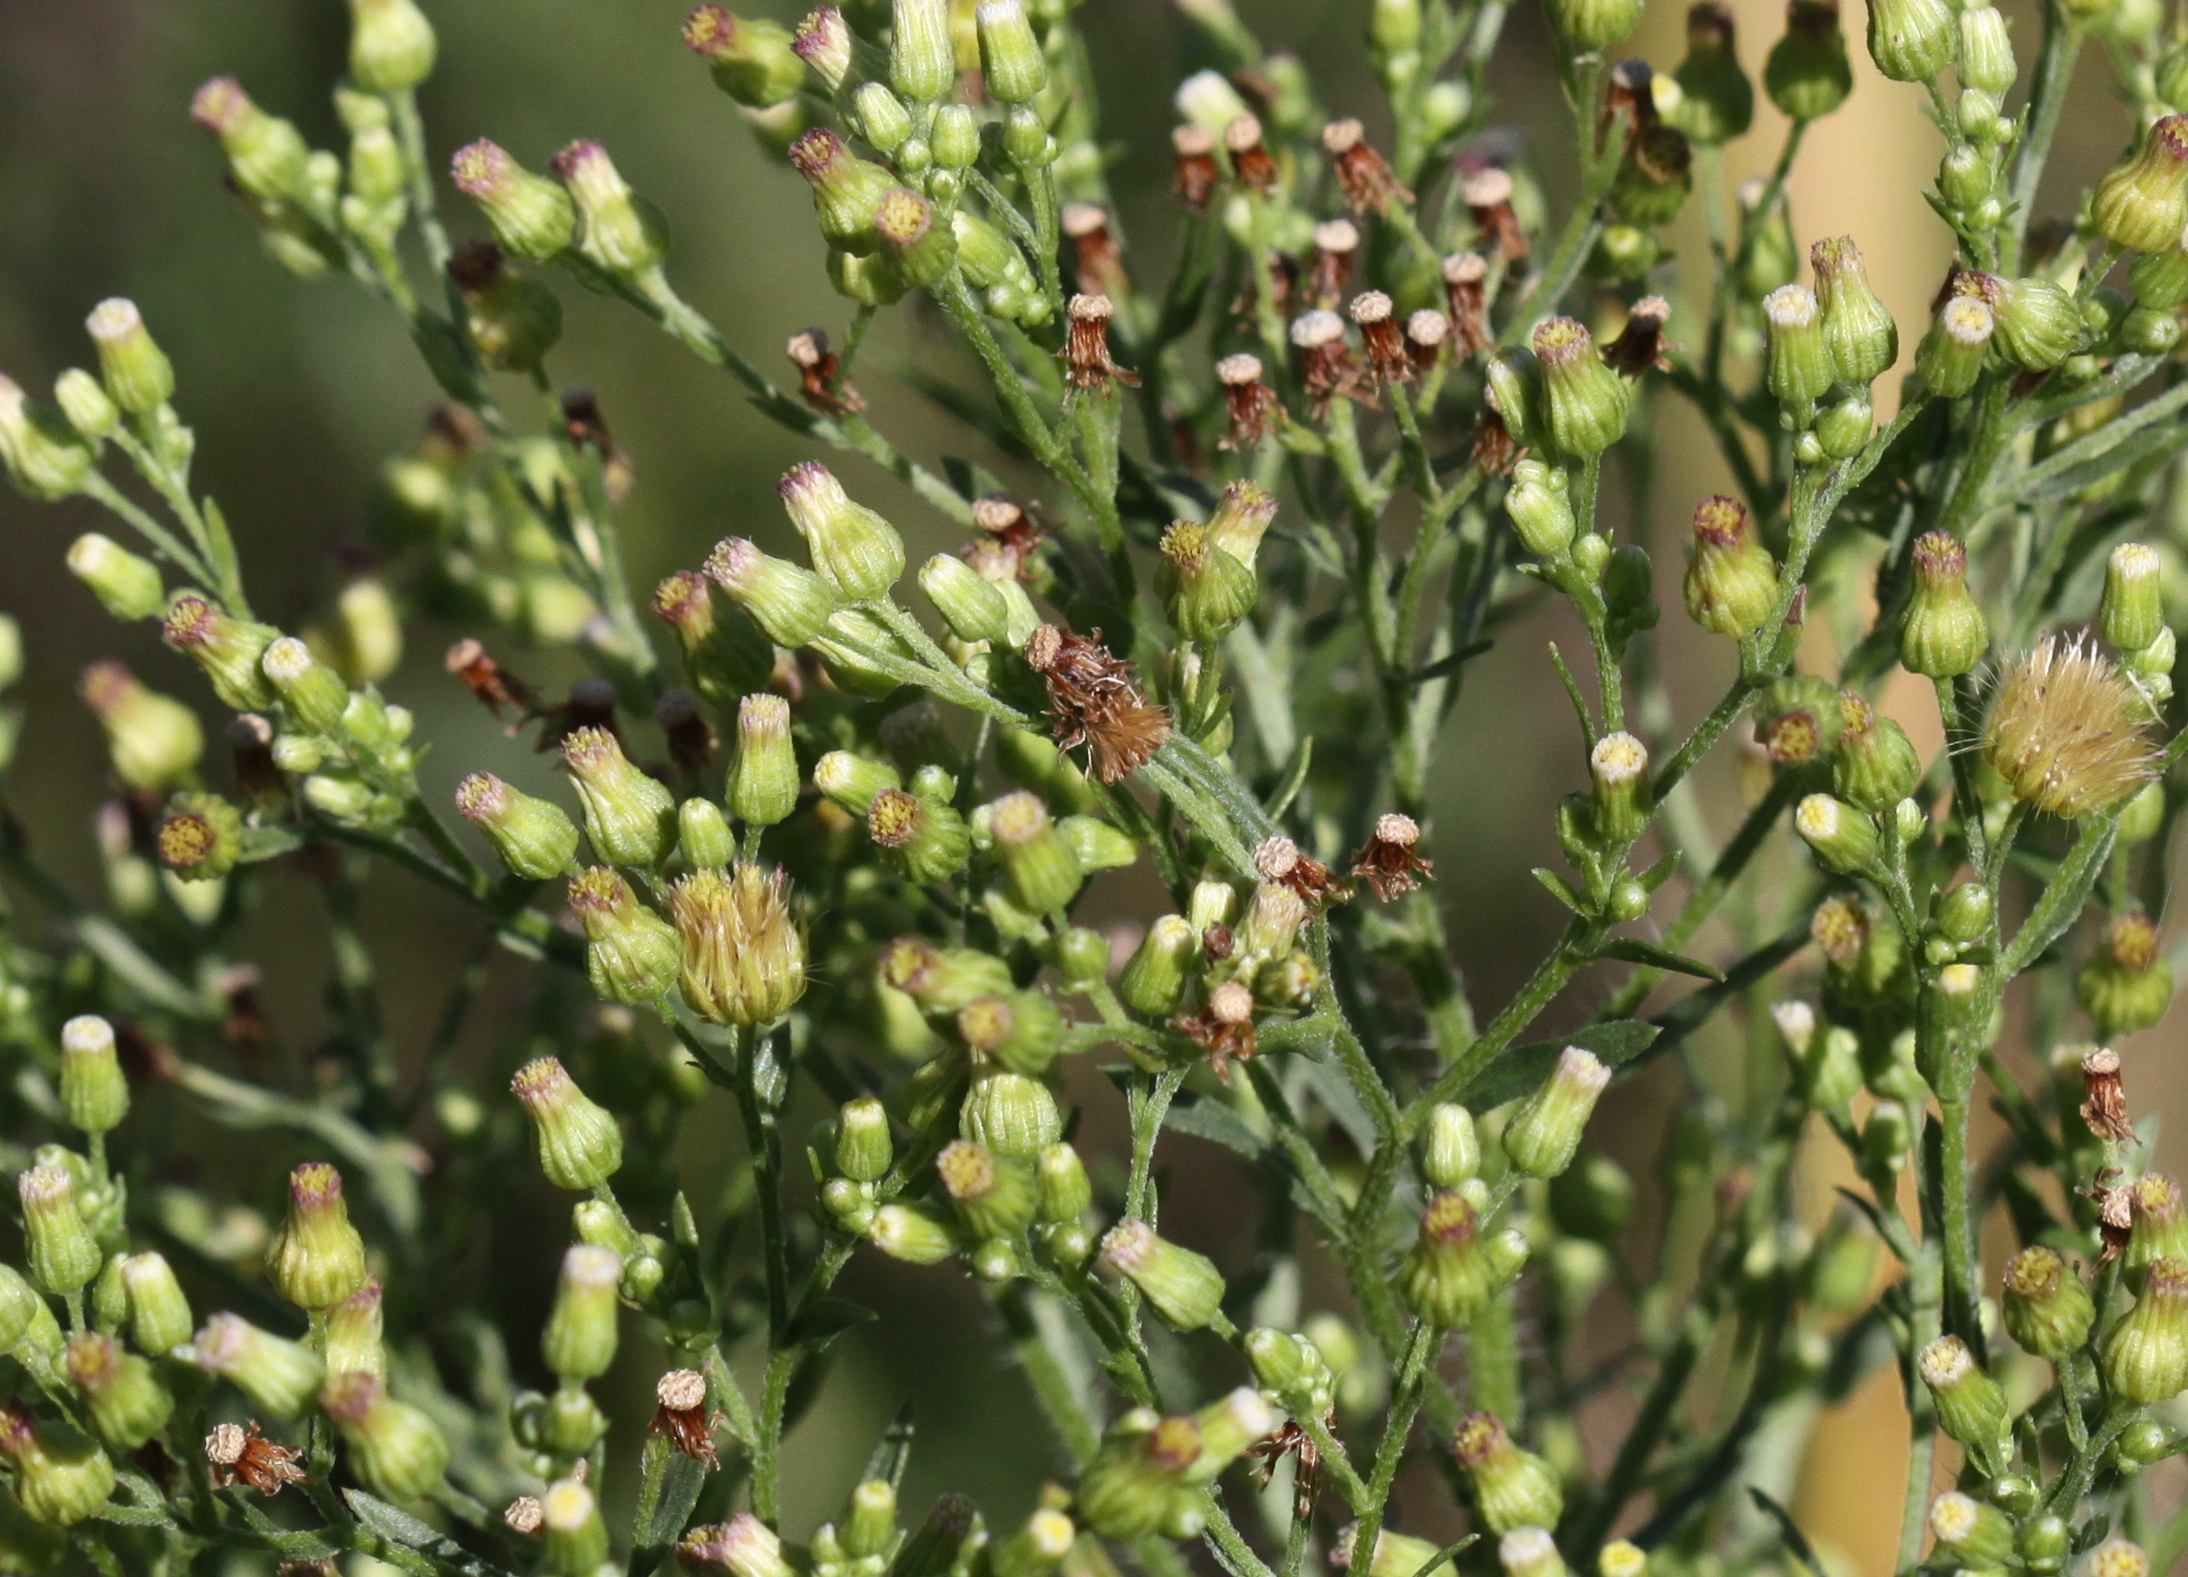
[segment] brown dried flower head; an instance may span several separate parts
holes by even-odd
[[[722,1415],[709,1415],[706,1409],[707,1385],[703,1374],[691,1369],[675,1369],[662,1375],[656,1386],[657,1408],[649,1433],[668,1433],[678,1450],[711,1469],[718,1465],[719,1453],[712,1435]]]
[[[1226,125],[1222,139],[1236,175],[1241,182],[1264,195],[1273,193],[1280,181],[1280,171],[1276,160],[1265,145],[1262,125],[1258,118],[1249,112],[1239,114]]]
[[[1215,156],[1216,137],[1208,129],[1197,124],[1188,123],[1174,128],[1171,140],[1175,157],[1174,193],[1195,212],[1205,211],[1222,174]]]
[[[1114,364],[1108,344],[1108,326],[1115,307],[1107,295],[1077,294],[1068,302],[1068,339],[1063,355],[1066,365],[1066,379],[1074,391],[1086,392],[1106,390],[1112,380],[1138,387],[1138,375]]]
[[[787,343],[786,354],[801,375],[801,396],[809,406],[827,415],[839,417],[865,410],[867,404],[855,389],[840,377],[840,359],[831,349],[825,332],[817,327],[794,334]]]
[[[2095,1047],[2086,1052],[2081,1061],[2085,1097],[2079,1113],[2092,1135],[2109,1143],[2132,1144],[2136,1137],[2128,1113],[2121,1076],[2121,1063],[2118,1054],[2109,1048]]]
[[[1100,644],[1098,630],[1092,639],[1046,624],[1029,636],[1024,655],[1029,665],[1047,681],[1053,729],[1059,744],[1067,749],[1088,745],[1095,774],[1105,783],[1113,783],[1140,769],[1168,739],[1171,721],[1163,709],[1146,701],[1131,675],[1130,667]]]
[[[246,1428],[232,1423],[218,1424],[206,1438],[205,1449],[217,1483],[225,1487],[239,1481],[267,1496],[277,1495],[286,1484],[302,1481],[308,1475],[297,1464],[301,1452],[266,1438],[255,1421]]]
[[[1369,840],[1354,856],[1350,874],[1368,884],[1379,899],[1386,901],[1413,890],[1433,875],[1433,864],[1419,854],[1420,828],[1414,819],[1398,812],[1380,816]]]
[[[1356,214],[1371,211],[1387,215],[1393,205],[1412,202],[1413,194],[1397,178],[1385,158],[1367,143],[1362,122],[1348,117],[1326,125],[1321,139],[1333,162],[1336,178],[1348,204]]]
[[[1257,873],[1266,881],[1286,885],[1304,901],[1315,905],[1349,897],[1349,888],[1327,865],[1304,853],[1290,837],[1277,833],[1264,840],[1255,850],[1254,861]]]
[[[2053,636],[2007,668],[2000,679],[1982,737],[1985,758],[2024,803],[2069,821],[2111,807],[2140,789],[2157,775],[2157,752],[2143,731],[2149,712],[2147,699],[2113,662],[2086,640],[2067,641]]]

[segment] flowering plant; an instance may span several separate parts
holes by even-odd
[[[1793,0],[1760,81],[1791,127],[1770,177],[1726,203],[1720,157],[1756,110],[1730,13],[1701,0],[1675,71],[1615,58],[1641,0],[1547,0],[1579,190],[1553,223],[1534,162],[1487,127],[1500,0],[1374,0],[1366,43],[1383,102],[1333,118],[1311,74],[1215,0],[1180,1],[1215,64],[1176,90],[1174,266],[1127,258],[1078,14],[1060,0],[865,0],[784,26],[701,5],[683,38],[812,204],[848,330],[795,334],[780,385],[676,292],[665,218],[590,140],[536,170],[482,138],[446,170],[484,236],[457,244],[417,103],[437,42],[415,0],[355,0],[338,154],[219,77],[191,105],[277,265],[347,279],[401,319],[448,402],[379,480],[379,560],[293,635],[259,619],[222,510],[196,489],[176,370],[130,301],[90,313],[98,370],[61,373],[51,406],[0,380],[0,460],[27,496],[102,505],[133,543],[84,534],[66,564],[116,620],[151,620],[229,714],[215,768],[199,711],[109,661],[82,675],[117,788],[96,819],[107,893],[85,902],[7,835],[0,870],[24,898],[0,951],[23,1252],[0,1270],[0,1569],[327,1571],[352,1554],[415,1573],[728,1571],[739,1577],[1181,1577],[1200,1551],[1232,1576],[1763,1572],[1813,1564],[1783,1473],[1820,1407],[1896,1363],[1913,1438],[1896,1567],[2140,1577],[2188,1551],[2188,1520],[2150,1492],[2188,1377],[2188,1217],[2126,1087],[2174,978],[2160,932],[2182,721],[2172,695],[2188,255],[2188,49],[2143,0],[2051,0],[2026,103],[2007,22],[1987,4],[1869,0],[1869,56],[1936,111],[1936,208],[1958,255],[1895,389],[1901,337],[1850,237],[1800,239],[1785,191],[1803,137],[1853,86],[1837,0]],[[1056,1438],[1053,1482],[994,1518],[955,1495],[900,1530],[905,1431],[884,1438],[833,1522],[784,1526],[784,1452],[832,1343],[870,1311],[835,1290],[862,1252],[973,1279]],[[1588,643],[1580,670],[1549,649],[1574,711],[1554,946],[1507,1002],[1477,1001],[1438,904],[1431,788],[1468,666],[1522,613],[1548,604]],[[642,599],[617,545],[632,469],[591,396],[555,389],[561,278],[633,308],[811,449],[779,484],[798,558],[729,537]],[[396,1057],[356,902],[386,865],[455,895],[533,975],[496,1089],[448,1056],[481,966],[466,969],[423,1065]],[[324,881],[343,1051],[309,1089],[252,1068],[253,980],[237,932],[283,860]],[[573,1205],[532,1389],[516,1385],[490,1317],[443,1302],[489,1196],[532,1166]],[[447,673],[565,769],[559,797],[480,771],[428,794],[411,711],[381,690],[426,615],[462,622]],[[988,459],[931,467],[872,421],[853,374],[878,315],[932,306],[986,379],[949,397]],[[1681,402],[1703,419],[1731,485],[1694,505],[1681,591],[1702,646],[1662,643],[1645,527],[1654,413]],[[180,1110],[283,1134],[298,1155],[279,1229],[153,1172],[148,1125]],[[2101,44],[2139,118],[2117,166],[2055,216],[2037,203],[2078,55]],[[1164,1232],[1165,1133],[1229,1146],[1260,1180],[1232,1208],[1250,1254]],[[669,1353],[642,1448],[613,1437],[598,1387],[635,1328]],[[1607,1144],[1591,1115],[1643,1071],[1681,1093],[1657,1156]],[[672,1142],[731,1109],[745,1180],[714,1206],[687,1193]],[[958,539],[919,566],[868,494],[881,472]],[[1069,1118],[1098,1064],[1123,1094],[1125,1145],[1106,1155]],[[1819,1219],[1794,1186],[1801,1144],[1841,1147],[1854,1185]],[[1684,720],[1663,659],[1714,647],[1733,677]],[[1716,826],[1695,772],[1725,744],[1745,803]],[[545,646],[590,666],[557,700],[521,676]],[[1710,240],[1681,258],[1665,230],[1693,200]],[[1583,1011],[1566,988],[1598,964],[1616,983]],[[1986,1268],[1979,1234],[1996,1215],[2019,1249]],[[1097,931],[1090,886],[1138,917]]]

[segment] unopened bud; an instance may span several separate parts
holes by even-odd
[[[1944,1336],[1925,1346],[1917,1356],[1917,1370],[1937,1406],[1939,1427],[1981,1461],[2002,1465],[2008,1442],[2009,1407],[2002,1388],[1976,1362],[1967,1345],[1956,1336]],[[2184,1344],[2184,1366],[2188,1366],[2188,1344]]]
[[[622,1165],[622,1136],[612,1115],[588,1098],[569,1076],[558,1058],[542,1057],[520,1068],[511,1085],[534,1125],[541,1167],[551,1184],[575,1192],[587,1192],[604,1184]]]
[[[682,35],[687,46],[707,61],[716,84],[740,105],[763,109],[787,102],[795,97],[804,83],[805,63],[795,51],[791,32],[772,20],[739,18],[719,4],[705,4],[690,12],[685,21]]]
[[[335,1375],[321,1392],[321,1405],[344,1440],[351,1470],[371,1492],[398,1503],[421,1500],[439,1488],[450,1459],[450,1445],[438,1426],[420,1409],[389,1396],[382,1381],[366,1372]]]
[[[264,1412],[286,1420],[300,1416],[310,1405],[326,1376],[322,1360],[305,1346],[273,1335],[230,1313],[213,1315],[191,1343],[191,1356],[200,1368],[230,1381]]]
[[[906,564],[902,541],[894,527],[875,512],[851,500],[831,471],[817,462],[803,462],[785,475],[777,489],[793,524],[806,542],[816,568],[842,598],[855,603],[885,598]]]
[[[1167,1322],[1179,1330],[1199,1329],[1219,1321],[1226,1283],[1213,1263],[1204,1256],[1162,1239],[1144,1222],[1128,1220],[1111,1229],[1101,1241],[1102,1259],[1135,1285]]]
[[[524,794],[490,773],[475,773],[462,780],[455,794],[459,813],[484,833],[510,871],[527,880],[547,880],[570,870],[578,845],[578,829],[564,811],[550,802]]]
[[[1777,565],[1756,534],[1750,512],[1739,501],[1718,494],[1702,501],[1693,514],[1690,559],[1683,586],[1687,610],[1696,623],[1713,632],[1740,638],[1760,628],[1775,607],[1779,587]]]
[[[582,804],[586,834],[598,856],[616,865],[644,868],[654,867],[666,859],[676,843],[675,798],[669,789],[628,761],[616,736],[605,728],[588,727],[575,730],[562,742],[562,759]]]
[[[1453,1452],[1468,1479],[1478,1516],[1490,1532],[1502,1535],[1523,1527],[1554,1527],[1563,1511],[1563,1495],[1555,1473],[1545,1460],[1517,1446],[1495,1414],[1476,1412],[1462,1420],[1453,1439]]]
[[[169,1263],[159,1253],[150,1251],[127,1256],[121,1260],[121,1278],[128,1297],[132,1342],[141,1350],[153,1356],[162,1356],[191,1339],[193,1321],[189,1304]]]
[[[289,1181],[289,1209],[283,1225],[274,1235],[266,1254],[267,1277],[281,1297],[315,1315],[347,1299],[366,1280],[364,1241],[349,1220],[339,1172],[329,1164],[313,1163],[297,1167]]]
[[[1527,1256],[1526,1240],[1515,1231],[1504,1231],[1484,1240],[1475,1208],[1460,1191],[1437,1193],[1424,1211],[1417,1240],[1399,1267],[1398,1287],[1407,1304],[1420,1319],[1440,1329],[1468,1329],[1490,1300],[1516,1277]]]
[[[1933,83],[1954,58],[1956,33],[1953,9],[1943,0],[1871,0],[1868,10],[1867,48],[1880,73],[1893,81]],[[1964,61],[1959,74],[1963,85],[1984,86],[1971,79]]]
[[[2056,1250],[2037,1244],[2021,1251],[2009,1265],[2005,1276],[2002,1306],[2005,1329],[2024,1350],[2055,1364],[2066,1363],[2086,1342],[2096,1314],[2091,1296]]]
[[[2164,629],[2164,610],[2160,587],[2161,559],[2156,550],[2140,542],[2120,544],[2108,557],[2104,592],[2100,606],[2099,627],[2104,639],[2116,649],[2125,652],[2139,652],[2157,640]]]
[[[1454,1190],[1478,1172],[1481,1158],[1480,1145],[1471,1113],[1464,1106],[1453,1103],[1440,1103],[1430,1108],[1423,1144],[1422,1168],[1424,1177],[1437,1190]]]
[[[647,1006],[657,1003],[676,982],[681,950],[676,930],[638,900],[624,877],[610,866],[585,869],[570,880],[567,890],[569,904],[587,938],[587,974],[595,993],[610,1001]],[[591,1182],[574,1186],[590,1188]]]
[[[88,1134],[107,1133],[119,1125],[129,1108],[129,1087],[120,1067],[112,1025],[105,1019],[94,1015],[82,1015],[69,1020],[62,1026],[60,1091],[61,1109],[70,1125]]]
[[[2115,245],[2138,252],[2161,253],[2177,247],[2188,218],[2188,116],[2169,115],[2158,120],[2145,135],[2141,146],[2099,180],[2090,202],[2090,219],[2098,232]]]
[[[0,1404],[0,1453],[13,1467],[13,1499],[35,1523],[54,1528],[70,1528],[96,1513],[107,1502],[116,1482],[116,1472],[104,1449],[65,1422],[36,1422],[26,1404],[12,1399]],[[48,1551],[51,1564],[44,1569],[58,1569],[62,1558]],[[36,1547],[35,1541],[18,1538],[9,1541]]]
[[[101,376],[106,392],[121,410],[137,416],[150,413],[168,402],[174,392],[175,380],[171,363],[150,334],[135,303],[123,298],[110,298],[98,304],[85,323],[99,355]]]
[[[452,160],[452,177],[456,187],[480,206],[504,252],[535,263],[552,260],[571,245],[577,229],[577,209],[568,191],[551,179],[522,168],[497,144],[483,139],[458,150]]]
[[[541,1355],[549,1370],[568,1386],[600,1378],[612,1365],[617,1345],[618,1288],[622,1277],[622,1262],[611,1250],[578,1243],[566,1251],[549,1317],[542,1338]]]
[[[1598,348],[1585,327],[1572,318],[1549,318],[1535,328],[1530,341],[1545,384],[1549,434],[1559,451],[1578,457],[1597,455],[1624,434],[1630,407],[1629,385],[1605,364]]]
[[[1520,1104],[1507,1123],[1502,1142],[1508,1158],[1519,1171],[1535,1177],[1555,1177],[1569,1167],[1583,1130],[1612,1071],[1590,1053],[1576,1045],[1564,1048],[1550,1076]]]
[[[1873,819],[1842,801],[1821,793],[1806,796],[1798,805],[1795,815],[1795,829],[1827,869],[1844,874],[1854,874],[1874,862],[1882,844]]]
[[[1900,641],[1901,662],[1909,671],[1933,678],[1952,678],[1973,670],[1989,644],[1987,624],[1980,606],[1966,586],[1966,549],[1950,532],[1925,532],[1912,550],[1915,583]]]
[[[47,1163],[19,1173],[18,1182],[29,1273],[40,1288],[55,1296],[75,1292],[90,1283],[99,1271],[105,1259],[79,1211],[72,1174],[66,1166]]]

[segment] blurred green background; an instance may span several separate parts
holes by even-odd
[[[343,281],[298,282],[265,258],[185,106],[200,79],[227,71],[325,147],[341,142],[325,90],[344,68],[348,12],[336,0],[5,0],[0,5],[0,366],[39,394],[61,368],[90,359],[81,318],[104,295],[133,296],[179,369],[179,409],[200,435],[198,480],[234,522],[259,611],[293,627],[364,550],[365,499],[377,464],[416,437],[435,393],[392,315]],[[428,6],[442,35],[441,67],[423,97],[434,157],[488,134],[534,167],[571,137],[595,136],[672,221],[675,284],[761,366],[779,371],[787,334],[849,316],[826,285],[803,184],[767,157],[678,41],[674,0],[449,0]],[[921,1427],[908,1498],[962,1488],[1014,1519],[1055,1461],[1017,1380],[998,1357],[983,1304],[958,1277],[891,1266],[861,1255],[844,1290],[889,1312],[843,1345],[831,1390],[793,1446],[787,1520],[799,1533],[835,1510],[876,1432],[908,1397]],[[1562,914],[1525,871],[1555,860],[1547,806],[1579,777],[1579,751],[1541,651],[1563,617],[1546,613],[1509,630],[1474,669],[1454,719],[1435,848],[1456,949],[1480,1007],[1492,1010],[1540,954]],[[773,481],[803,451],[746,407],[735,387],[620,306],[567,289],[568,336],[550,365],[561,383],[590,385],[638,475],[623,535],[636,585],[697,560],[727,532],[783,538]],[[107,524],[89,503],[35,507],[0,494],[0,605],[22,621],[29,646],[28,726],[7,799],[44,859],[89,893],[98,879],[87,814],[105,765],[97,730],[71,696],[82,663],[119,653],[155,686],[210,704],[200,681],[141,628],[118,629],[60,567],[70,537]],[[1903,326],[1918,319],[1945,263],[1944,231],[1919,200],[1939,148],[1910,91],[1877,80],[1856,43],[1861,89],[1845,114],[1817,128],[1793,190],[1801,239],[1852,229]],[[1080,15],[1096,60],[1131,267],[1154,276],[1169,257],[1166,145],[1171,85],[1204,58],[1162,0],[1091,0]],[[368,911],[400,1047],[417,1048],[475,926],[461,910],[398,874],[376,879]],[[389,694],[418,711],[429,796],[483,765],[539,789],[549,775],[441,673],[440,651],[463,630],[418,625]],[[278,1044],[298,1055],[323,1033],[327,959],[307,882],[281,876],[249,935]],[[883,427],[922,459],[979,449],[889,370],[955,356],[935,323],[908,306],[885,317],[857,378]],[[1326,104],[1377,121],[1353,5],[1283,0],[1239,7],[1261,37],[1312,62]],[[1554,196],[1568,178],[1569,146],[1534,7],[1511,18],[1492,115],[1531,136]],[[517,1333],[537,1327],[562,1230],[561,1205],[543,1189],[516,1202],[517,1230],[494,1249],[485,1283]],[[1660,430],[1656,534],[1661,601],[1676,611],[1679,555],[1663,534],[1724,478],[1684,414],[1667,411]],[[1229,1201],[1254,1181],[1204,1145],[1180,1140],[1171,1228],[1187,1242],[1221,1246],[1237,1235]],[[1860,1554],[1894,1523],[1890,1461],[1810,1488],[1809,1513]],[[2128,129],[2090,57],[2050,187],[2064,194],[2106,164]],[[1667,616],[1664,645],[1681,708],[1707,705],[1728,673],[1727,656]],[[893,512],[918,552],[945,543],[940,523],[861,461],[843,466],[853,489]],[[718,1187],[737,1153],[725,1107],[692,1123],[685,1161],[700,1191]],[[1658,0],[1629,49],[1668,69],[1680,56],[1680,9]],[[483,1046],[519,1003],[525,969],[501,962],[469,1039]],[[1739,6],[1751,69],[1780,29],[1775,6]],[[1095,1134],[1116,1129],[1108,1085],[1090,1072],[1073,1085]],[[1770,113],[1732,159],[1735,177],[1768,163],[1781,125]],[[1549,1022],[1582,1018],[1606,987],[1584,979]],[[248,1143],[206,1170],[272,1177]],[[1731,810],[1734,773],[1721,759],[1706,783],[1709,805]],[[1625,1097],[1644,1113],[1671,1093],[1655,1079]],[[2027,6],[2010,9],[2027,58],[2037,27]],[[634,1351],[623,1365],[635,1390],[656,1367]],[[1888,1387],[1867,1416],[1896,1432]],[[531,661],[533,677],[569,677],[567,663]]]

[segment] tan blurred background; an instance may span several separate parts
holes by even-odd
[[[358,547],[366,485],[379,458],[415,435],[433,394],[396,325],[340,283],[298,284],[264,260],[183,108],[197,80],[227,70],[326,146],[336,138],[323,87],[341,70],[346,17],[336,0],[0,0],[0,366],[36,390],[89,354],[79,322],[100,296],[134,295],[180,369],[180,408],[201,434],[200,480],[236,522],[260,607],[288,622],[325,590],[331,556]],[[847,318],[823,282],[803,188],[764,157],[676,39],[677,0],[428,0],[444,45],[425,103],[436,155],[486,133],[535,165],[570,136],[597,136],[673,221],[678,285],[763,366],[777,366],[787,332]],[[872,1264],[862,1255],[849,1290],[890,1308],[890,1322],[848,1341],[829,1396],[794,1445],[788,1514],[799,1527],[832,1513],[875,1431],[908,1395],[923,1425],[910,1495],[955,1487],[1018,1509],[1051,1459],[1016,1378],[995,1360],[979,1300],[952,1278]],[[1473,669],[1454,721],[1437,851],[1458,956],[1485,1011],[1511,990],[1553,935],[1560,916],[1525,870],[1555,860],[1546,809],[1580,774],[1578,745],[1541,653],[1543,635],[1564,633],[1554,613],[1512,632]],[[640,478],[625,537],[641,586],[735,528],[768,538],[783,532],[770,484],[799,451],[749,412],[731,388],[618,307],[566,291],[570,328],[557,376],[593,385]],[[0,496],[0,605],[23,621],[31,648],[28,731],[8,800],[50,862],[86,886],[95,878],[84,791],[102,772],[97,733],[69,697],[74,672],[90,657],[120,651],[161,685],[204,698],[140,630],[119,632],[59,568],[68,538],[101,523],[88,505],[38,509]],[[1851,233],[1902,328],[1903,362],[1947,261],[1947,233],[1921,200],[1942,146],[1915,89],[1878,79],[1861,48],[1859,5],[1847,10],[1858,83],[1847,108],[1813,130],[1790,188],[1799,241]],[[1121,206],[1147,271],[1168,255],[1163,151],[1169,84],[1202,59],[1161,0],[1091,0],[1082,12],[1120,159]],[[1888,1371],[1820,1426],[1796,1504],[1804,1528],[1867,1575],[1889,1572],[1904,1488],[1904,1427]],[[1649,538],[1657,543],[1666,663],[1682,714],[1706,707],[1729,673],[1727,654],[1678,619],[1679,536],[1694,500],[1728,482],[1696,424],[1666,402]],[[393,878],[377,886],[370,920],[386,963],[399,1042],[416,1044],[469,931],[450,907]],[[457,631],[423,629],[390,692],[419,712],[421,736],[444,742],[427,767],[429,793],[480,765],[544,783],[542,769],[492,731],[439,674],[436,653]],[[1317,0],[1244,0],[1239,9],[1263,37],[1316,61],[1328,103],[1372,115],[1356,7]],[[324,961],[303,894],[278,890],[253,933],[276,1026],[300,1044],[316,1035]],[[1530,0],[1512,18],[1497,110],[1533,137],[1553,193],[1570,188],[1570,152],[1544,65],[1544,28]],[[917,454],[973,450],[888,370],[939,352],[932,331],[902,312],[888,318],[858,380],[885,423]],[[2060,207],[2118,150],[2129,126],[2091,51],[2043,206]],[[1201,1186],[1178,1194],[1174,1227],[1187,1241],[1216,1242],[1236,1226],[1225,1192],[1253,1181],[1190,1140],[1174,1163]],[[2137,1107],[2178,1108],[2184,1089],[2169,1024],[2128,1049]],[[497,1256],[497,1294],[522,1323],[544,1289],[546,1220],[527,1251]],[[1629,50],[1668,70],[1683,52],[1682,8],[1655,0]],[[1757,130],[1728,153],[1728,188],[1772,162],[1784,127],[1758,92]],[[1754,72],[1783,24],[1771,0],[1739,0],[1741,57]],[[895,511],[913,537],[940,540],[935,522],[862,469],[855,484]],[[1736,814],[1734,772],[1721,760],[1704,777],[1709,808]],[[1609,987],[1589,979],[1550,1015],[1552,1026],[1582,1018]],[[1925,695],[1889,701],[1920,742],[1937,738]],[[2007,6],[2026,60],[2038,33],[2033,8]],[[1820,1215],[1838,1178],[1820,1158],[1808,1174]],[[719,1145],[697,1144],[690,1165],[720,1167]],[[1701,226],[1690,207],[1681,243],[1698,255]],[[1676,288],[1698,303],[1707,283],[1688,276]]]

